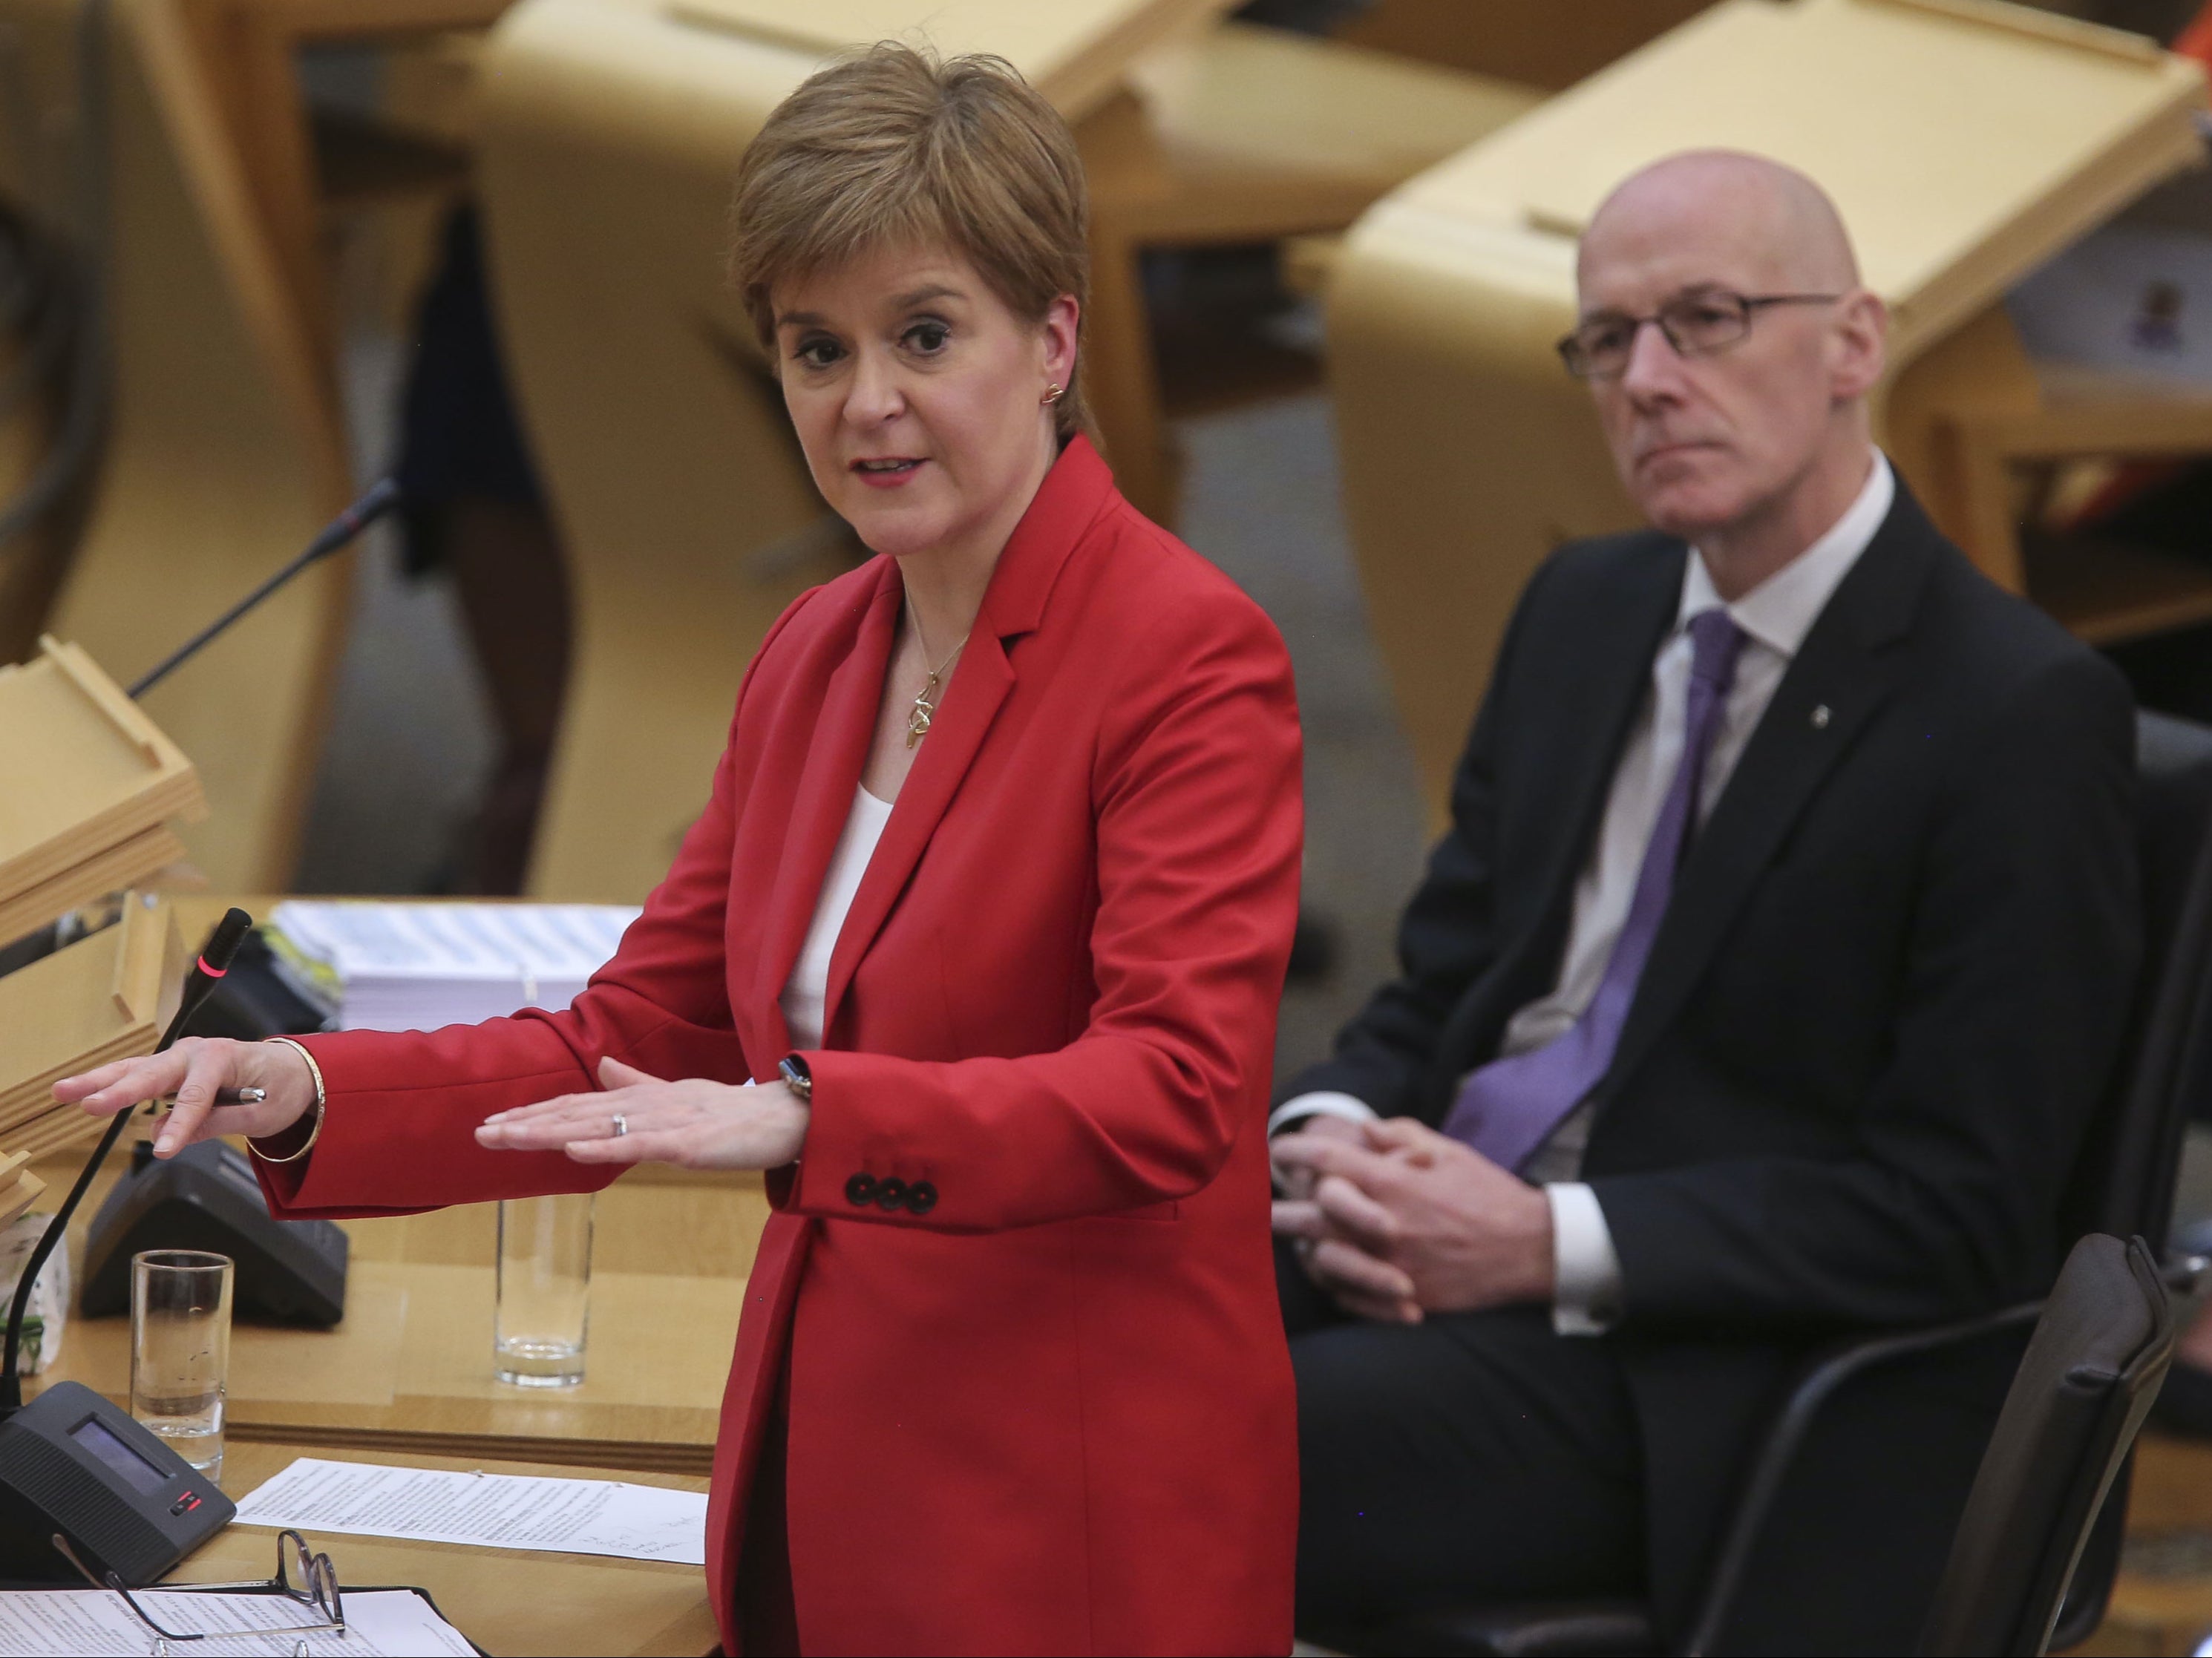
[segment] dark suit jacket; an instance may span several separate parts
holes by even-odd
[[[1653,1590],[1664,1623],[1680,1634],[1749,1451],[1796,1363],[1823,1337],[1966,1316],[2044,1291],[2060,1259],[2056,1212],[2084,1128],[2115,1060],[2138,960],[2130,696],[2120,676],[2040,613],[1987,583],[1932,526],[1900,485],[1895,507],[1808,635],[1685,863],[1610,1071],[1601,1083],[1583,1170],[1601,1203],[1623,1266],[1626,1316],[1616,1334],[1644,1435]],[[1440,1123],[1463,1073],[1494,1055],[1508,1017],[1553,984],[1569,928],[1572,893],[1681,588],[1685,545],[1650,531],[1566,546],[1540,569],[1520,604],[1454,785],[1453,822],[1402,921],[1401,972],[1340,1035],[1336,1054],[1283,1090],[1341,1089],[1388,1114]],[[1812,1458],[1826,1490],[1804,1492],[1771,1540],[1744,1642],[1845,1650],[1911,1643],[2009,1372],[2001,1350],[1888,1381]]]

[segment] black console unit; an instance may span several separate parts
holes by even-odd
[[[237,1315],[321,1327],[335,1325],[343,1315],[349,1240],[331,1222],[283,1220],[270,1216],[248,1157],[228,1145],[211,1139],[188,1147],[167,1161],[154,1158],[150,1141],[135,1146],[131,1167],[108,1196],[88,1229],[79,1308],[87,1317],[129,1313],[131,1256],[149,1249],[195,1249],[225,1254],[234,1260],[234,1308]]]

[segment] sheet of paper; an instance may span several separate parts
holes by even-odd
[[[501,1475],[406,1468],[302,1457],[249,1495],[240,1505],[236,1523],[299,1529],[308,1533],[346,1533],[459,1544],[704,1564],[706,1495],[605,1480]]]
[[[176,1644],[173,1649],[203,1658],[231,1658],[231,1655],[291,1658],[300,1643],[317,1658],[471,1658],[474,1650],[459,1632],[439,1618],[422,1597],[409,1591],[343,1592],[347,1632],[264,1634],[252,1632],[310,1620],[313,1613],[299,1603],[279,1596],[141,1591],[133,1594],[155,1621],[179,1634],[239,1632]],[[78,1655],[145,1655],[153,1652],[155,1637],[113,1593],[88,1588],[0,1592],[0,1658],[77,1658]]]

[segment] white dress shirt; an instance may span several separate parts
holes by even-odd
[[[1684,752],[1692,643],[1686,623],[1702,610],[1723,607],[1747,637],[1705,766],[1699,808],[1700,823],[1711,814],[1796,653],[1828,601],[1888,515],[1896,487],[1887,462],[1877,452],[1866,483],[1844,514],[1800,556],[1733,604],[1723,604],[1700,553],[1686,561],[1676,622],[1655,658],[1650,688],[1618,763],[1596,842],[1576,885],[1571,929],[1558,980],[1551,992],[1516,1010],[1505,1026],[1499,1056],[1528,1052],[1565,1033],[1590,1004],[1626,920],[1647,844]],[[1568,1114],[1522,1171],[1545,1190],[1553,1209],[1556,1278],[1553,1322],[1561,1334],[1599,1334],[1618,1320],[1622,1273],[1601,1207],[1590,1187],[1578,1181],[1593,1108],[1586,1102]],[[1270,1133],[1315,1114],[1367,1120],[1376,1114],[1348,1093],[1325,1091],[1297,1096],[1272,1114]]]
[[[829,970],[835,946],[865,872],[893,807],[857,786],[854,802],[827,871],[805,938],[779,999],[794,1050],[819,1048],[823,1038]]]

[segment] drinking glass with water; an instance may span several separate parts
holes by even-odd
[[[502,1200],[499,1205],[495,1355],[495,1379],[520,1386],[558,1388],[580,1384],[585,1376],[594,1196],[584,1193]]]
[[[219,1481],[222,1470],[232,1314],[234,1263],[223,1254],[190,1250],[153,1250],[132,1257],[131,1412],[136,1419],[163,1439],[192,1467]]]

